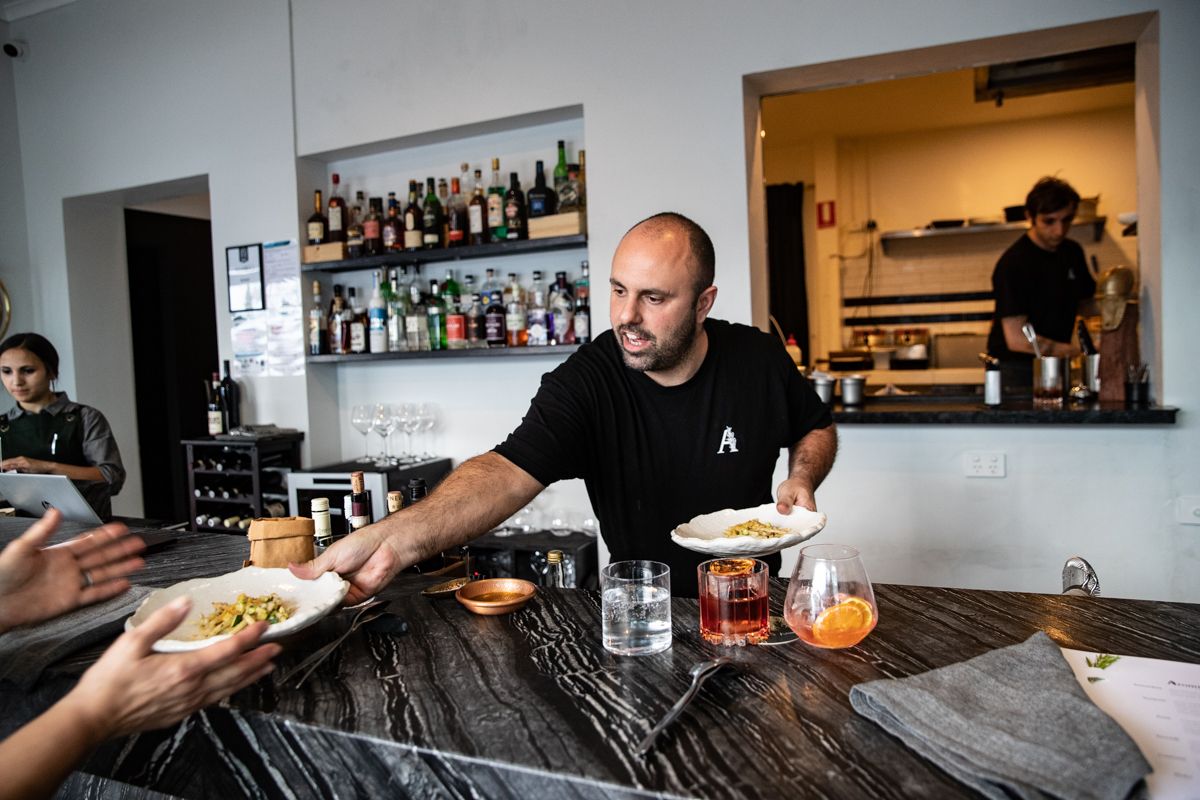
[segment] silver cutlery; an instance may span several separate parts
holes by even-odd
[[[697,663],[691,667],[692,683],[688,689],[660,721],[656,724],[638,746],[638,754],[642,756],[647,754],[657,736],[678,717],[696,695],[704,681],[725,666],[734,664],[733,659],[726,657],[721,657],[714,659]]]

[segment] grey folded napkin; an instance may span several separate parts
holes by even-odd
[[[968,786],[991,798],[1125,798],[1152,769],[1138,748],[1121,727],[1088,699],[1058,647],[1045,633],[1039,632],[1020,644],[998,649],[970,660],[903,679],[874,681],[853,687],[849,698],[854,709]]]
[[[32,687],[47,667],[59,660],[85,647],[114,637],[122,631],[125,620],[153,589],[135,586],[123,594],[100,603],[84,607],[45,622],[18,627],[0,635],[0,680],[7,680],[26,690]]]

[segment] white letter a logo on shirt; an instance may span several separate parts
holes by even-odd
[[[734,453],[738,452],[736,437],[730,425],[726,426],[724,430],[718,450],[718,454],[725,453],[728,446],[728,452]]]

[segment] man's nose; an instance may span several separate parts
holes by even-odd
[[[625,297],[613,297],[611,304],[611,315],[614,328],[622,325],[630,325],[635,324],[641,320],[637,309],[637,304],[632,297],[627,296]]]

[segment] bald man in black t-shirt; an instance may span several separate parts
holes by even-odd
[[[1096,283],[1087,266],[1082,247],[1067,237],[1078,206],[1079,195],[1067,182],[1047,177],[1037,183],[1026,198],[1026,215],[1031,228],[1001,256],[994,270],[992,280],[995,299],[995,313],[988,339],[988,352],[1000,360],[1006,388],[1032,385],[1033,347],[1021,331],[1026,321],[1034,326],[1042,355],[1072,357],[1080,353],[1078,346],[1072,343],[1076,314],[1096,314],[1094,296]]]
[[[707,319],[716,298],[713,247],[707,234],[691,220],[676,214],[657,214],[631,228],[614,254],[610,285],[610,328],[545,377],[521,425],[497,448],[462,463],[428,498],[338,542],[313,561],[294,571],[306,579],[332,569],[352,583],[348,603],[370,597],[405,567],[478,536],[510,517],[554,480],[582,477],[614,559],[654,559],[672,566],[672,593],[695,596],[697,555],[670,542],[669,530],[695,515],[729,507],[747,507],[771,501],[771,476],[782,449],[787,449],[788,477],[775,488],[774,499],[782,514],[797,506],[815,510],[815,491],[832,466],[838,441],[829,410],[800,376],[779,341],[751,327]]]

